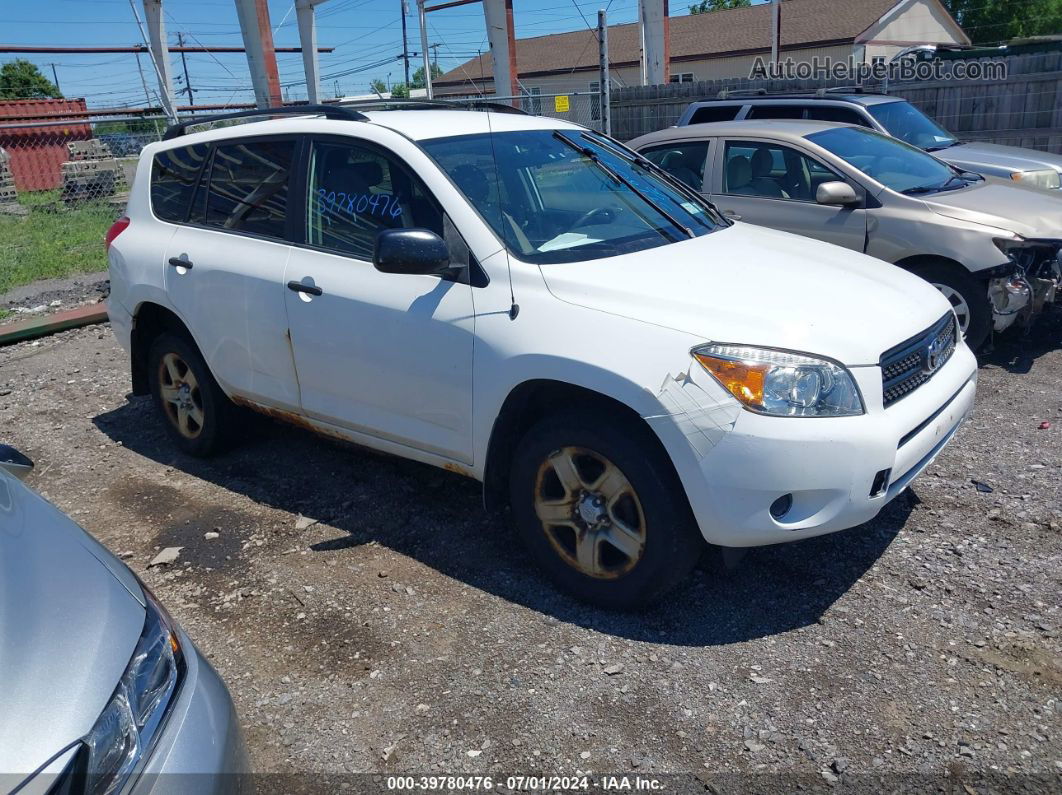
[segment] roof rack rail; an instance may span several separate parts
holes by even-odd
[[[305,104],[300,105],[264,108],[238,112],[195,117],[181,121],[167,128],[162,140],[168,140],[185,135],[188,127],[217,121],[264,116],[291,115],[322,115],[327,118],[354,121],[366,121],[367,117],[356,111],[336,105],[317,105]]]
[[[382,110],[393,109],[425,110],[436,109],[465,110],[491,110],[495,112],[528,115],[524,110],[505,103],[483,99],[458,100],[415,98],[381,98],[379,99],[354,100],[339,102],[338,107],[351,108],[378,109]]]
[[[726,99],[733,96],[737,97],[744,96],[764,96],[768,95],[768,91],[764,88],[757,88],[755,89],[740,89],[736,90],[724,89],[720,90],[717,94],[717,99]]]
[[[818,96],[823,96],[829,93],[852,93],[861,94],[866,92],[865,86],[858,84],[857,85],[847,86],[836,86],[817,89],[815,93]]]

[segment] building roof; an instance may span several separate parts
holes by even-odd
[[[692,60],[770,50],[770,3],[669,19],[671,61]],[[781,47],[790,48],[852,41],[903,0],[788,0],[781,4]],[[516,42],[517,71],[521,77],[556,74],[581,69],[596,69],[599,63],[595,31],[584,30],[520,39]],[[640,35],[638,22],[609,26],[610,63],[615,66],[637,63],[640,59]],[[491,55],[487,52],[446,73],[433,82],[441,87],[474,81],[492,80]]]

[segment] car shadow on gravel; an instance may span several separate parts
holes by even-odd
[[[1062,347],[1062,308],[1049,308],[1044,317],[1040,318],[1028,333],[1018,329],[1011,329],[996,338],[992,349],[978,357],[980,366],[996,366],[1015,374],[1025,374],[1031,371],[1037,359]]]
[[[133,398],[123,406],[95,417],[94,423],[107,436],[139,455],[290,514],[290,541],[280,538],[278,544],[306,543],[304,531],[295,531],[295,516],[300,514],[320,521],[317,535],[335,530],[335,536],[309,546],[319,556],[349,556],[354,548],[374,541],[450,577],[538,613],[546,623],[565,622],[633,640],[695,646],[729,644],[772,635],[814,624],[881,556],[903,526],[917,498],[909,492],[893,501],[875,520],[851,530],[794,543],[750,550],[738,566],[730,571],[708,556],[692,577],[658,605],[636,613],[611,612],[584,605],[557,591],[529,560],[505,520],[485,514],[478,482],[432,467],[320,438],[303,430],[264,420],[254,422],[246,440],[232,452],[208,461],[180,455],[171,444],[148,399]],[[425,581],[417,589],[427,596],[440,590],[438,585]],[[230,507],[222,504],[202,507],[206,512]]]

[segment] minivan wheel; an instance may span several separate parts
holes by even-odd
[[[620,418],[602,418],[600,412],[575,411],[542,420],[529,430],[517,448],[510,473],[510,499],[517,531],[534,558],[562,588],[584,601],[610,608],[630,608],[650,602],[690,574],[704,545],[677,477],[650,432]]]
[[[976,279],[967,272],[946,265],[934,263],[913,268],[912,272],[924,279],[941,292],[952,306],[967,345],[972,349],[977,350],[988,336],[991,326],[991,310],[985,283]]]
[[[199,457],[208,457],[222,450],[229,441],[237,419],[235,407],[217,384],[201,355],[193,344],[182,337],[167,333],[161,335],[153,341],[148,354],[148,369],[152,396],[171,437],[183,452]]]

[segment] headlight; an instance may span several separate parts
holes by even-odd
[[[698,362],[750,411],[777,416],[806,417],[828,417],[862,415],[864,411],[860,393],[848,370],[834,362],[808,355],[747,346],[723,344],[708,344],[691,351]]]
[[[1050,190],[1059,189],[1062,182],[1062,175],[1057,171],[1053,169],[1045,169],[1036,171],[1014,172],[1011,175],[1011,179],[1016,182],[1033,187]]]
[[[87,795],[107,795],[120,789],[141,758],[149,748],[171,704],[184,673],[184,659],[172,620],[144,587],[147,614],[143,631],[132,657],[112,697],[94,726],[84,740],[87,751],[85,778]]]

